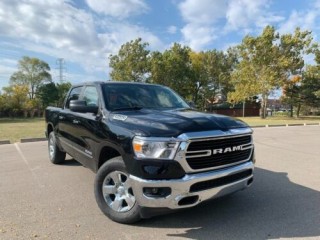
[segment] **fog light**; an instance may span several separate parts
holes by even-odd
[[[151,187],[146,187],[142,189],[145,196],[155,198],[167,197],[168,196],[171,194],[171,188],[167,187],[163,187],[155,188],[157,187],[149,188]]]

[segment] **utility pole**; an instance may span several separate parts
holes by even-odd
[[[59,82],[62,83],[65,81],[65,77],[64,73],[65,69],[66,71],[64,58],[58,58],[56,61],[58,72],[59,70]]]

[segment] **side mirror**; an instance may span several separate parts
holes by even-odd
[[[86,113],[92,113],[97,114],[98,112],[98,106],[87,106],[86,101],[82,100],[71,100],[69,106],[70,110],[75,112]]]

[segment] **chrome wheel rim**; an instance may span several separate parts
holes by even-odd
[[[126,212],[132,209],[136,202],[132,189],[128,175],[120,171],[115,171],[108,174],[105,178],[102,185],[102,191],[104,199],[108,206],[112,209],[117,212]]]
[[[53,159],[55,152],[55,144],[52,136],[51,138],[50,136],[49,141],[49,153],[50,159]]]

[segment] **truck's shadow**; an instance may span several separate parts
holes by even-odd
[[[297,184],[289,180],[286,173],[278,173],[259,168],[256,168],[255,175],[255,181],[251,188],[233,195],[211,201],[203,204],[197,207],[168,215],[156,217],[151,219],[142,221],[136,227],[150,227],[179,229],[177,234],[168,234],[168,236],[181,237],[192,239],[271,239],[284,238],[307,237],[315,237],[320,236],[320,192]],[[192,228],[182,233],[180,228]]]
[[[69,159],[68,157],[64,163],[63,161],[63,166],[82,166],[79,162],[74,159],[69,157]]]

